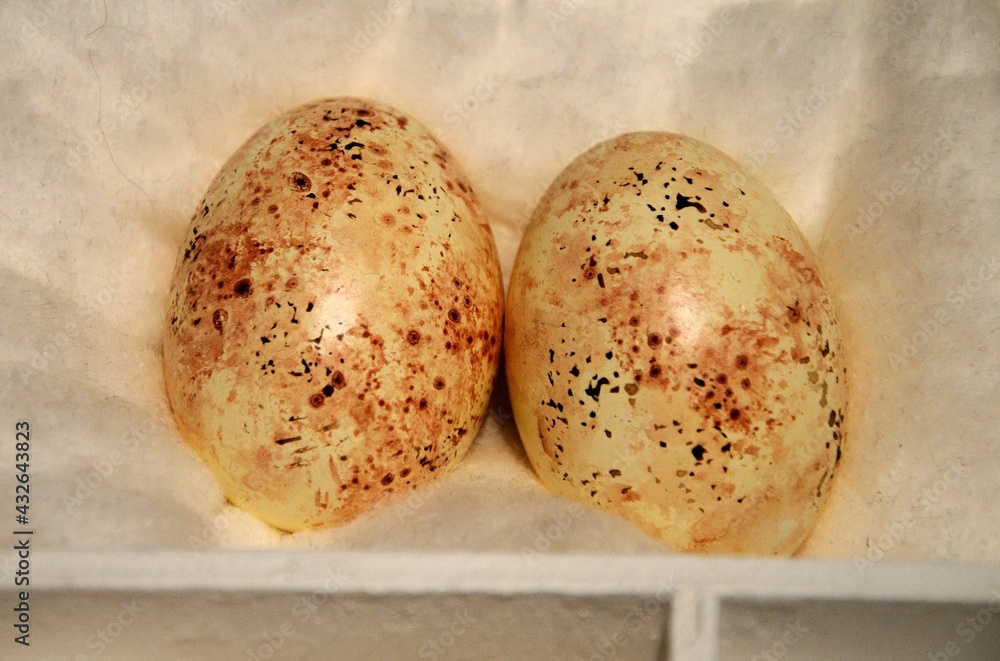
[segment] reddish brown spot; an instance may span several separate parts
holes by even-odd
[[[228,318],[228,314],[225,310],[221,309],[216,309],[213,314],[213,324],[216,329],[221,332]]]
[[[247,298],[252,292],[252,288],[251,281],[247,277],[236,282],[234,286],[234,293],[241,298]]]
[[[720,374],[716,377],[716,381],[720,384],[726,384],[727,382],[727,376],[724,374]]]
[[[583,275],[585,279],[593,279],[597,274],[595,268],[588,268],[584,271]]]
[[[395,224],[395,217],[391,214],[385,213],[382,218],[383,223],[388,226],[391,226]]]
[[[455,309],[451,309],[448,313],[448,318],[453,322],[458,323],[461,318],[460,313]]]
[[[732,409],[729,414],[730,419],[735,421],[739,419],[741,415],[740,411],[737,409]]]
[[[407,334],[407,342],[412,345],[417,345],[420,341],[421,337],[419,332],[415,330],[410,330]]]
[[[741,385],[745,390],[749,390],[751,386],[751,382],[748,378],[744,378],[741,382]]]
[[[400,472],[400,476],[401,478],[405,478],[410,474],[411,470],[410,468],[403,468]]]
[[[326,166],[330,166],[332,162],[329,158],[325,158],[321,160],[321,165]]]
[[[321,393],[316,393],[310,397],[309,402],[312,407],[317,408],[321,407],[325,401],[325,396]]]
[[[421,399],[418,404],[418,408],[421,410],[425,410],[427,408],[428,404],[426,398],[421,398]]]
[[[441,377],[436,377],[433,382],[433,388],[440,390],[445,387],[445,380]]]
[[[278,204],[270,204],[268,208],[268,212],[273,213],[277,212],[278,208]]]
[[[335,388],[340,389],[346,386],[346,381],[341,371],[336,371],[332,376],[332,383]]]
[[[650,378],[657,378],[661,376],[661,369],[659,365],[655,364],[650,367],[649,374]]]
[[[261,199],[259,197],[255,197],[251,202],[252,205],[256,206],[260,204],[261,203]]]
[[[293,276],[286,281],[285,286],[285,290],[292,290],[296,288],[298,284],[297,278]]]
[[[636,316],[632,316],[629,320],[629,325],[634,327],[639,325],[639,318]]]
[[[736,367],[739,369],[746,369],[749,363],[747,356],[741,354],[736,357]]]
[[[290,187],[294,190],[302,192],[308,192],[311,188],[311,179],[303,173],[297,171],[292,173],[289,179]]]
[[[801,313],[799,309],[798,305],[794,306],[787,306],[789,322],[794,323],[799,321],[801,317]]]
[[[651,333],[648,337],[648,345],[652,348],[657,348],[661,345],[662,341],[662,336],[657,333]]]
[[[381,483],[384,487],[389,485],[393,482],[394,478],[395,477],[391,474],[387,474],[381,479]]]

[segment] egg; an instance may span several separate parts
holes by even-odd
[[[832,304],[806,240],[774,196],[733,159],[703,142],[674,133],[644,132],[622,135],[593,147],[565,168],[541,199],[525,232],[514,264],[507,298],[506,369],[516,423],[529,460],[543,483],[556,493],[618,513],[677,550],[721,554],[789,555],[804,541],[827,497],[842,452],[847,386],[840,336]]]
[[[262,127],[230,157],[210,185],[191,222],[180,251],[169,294],[163,348],[166,390],[180,433],[216,476],[228,500],[284,531],[337,526],[374,507],[393,493],[411,490],[450,470],[466,453],[483,420],[499,360],[503,307],[502,276],[492,232],[469,182],[446,149],[415,119],[379,103],[353,98],[330,98],[303,105]]]

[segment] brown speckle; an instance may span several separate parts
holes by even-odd
[[[340,389],[344,388],[346,385],[346,380],[344,376],[341,371],[336,371],[332,376],[332,383],[335,388]]]
[[[213,324],[216,329],[221,332],[223,329],[228,318],[228,313],[223,309],[216,309],[213,314]]]
[[[234,286],[234,293],[241,298],[247,298],[252,292],[252,288],[251,281],[247,277],[236,282]]]
[[[292,189],[301,192],[308,192],[311,188],[311,179],[303,173],[295,171],[289,177],[290,186]]]

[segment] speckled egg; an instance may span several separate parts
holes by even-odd
[[[649,132],[623,135],[593,147],[566,168],[543,196],[525,233],[512,273],[507,302],[506,369],[517,426],[531,463],[543,482],[557,493],[619,513],[678,550],[718,553],[791,554],[807,536],[829,491],[841,453],[847,388],[839,334],[833,308],[805,239],[775,197],[733,160],[707,144],[681,135]]]
[[[417,121],[384,105],[351,98],[332,98],[306,104],[261,128],[230,158],[212,182],[189,227],[172,280],[164,341],[166,389],[181,434],[217,476],[228,499],[287,532],[344,523],[392,494],[419,486],[451,468],[466,453],[483,419],[500,355],[503,302],[501,271],[492,232],[469,183],[445,148]]]

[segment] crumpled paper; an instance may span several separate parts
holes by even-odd
[[[822,0],[793,3],[723,0],[701,3],[563,1],[299,2],[263,6],[238,0],[217,0],[183,8],[167,2],[0,4],[2,80],[0,102],[0,296],[4,331],[0,337],[0,416],[12,439],[15,420],[31,422],[32,515],[37,546],[53,549],[307,548],[505,551],[524,554],[586,552],[655,554],[669,552],[616,516],[569,503],[542,490],[521,451],[508,404],[499,393],[469,456],[453,474],[339,529],[283,536],[226,502],[209,472],[182,443],[168,412],[161,373],[161,330],[169,279],[188,220],[209,181],[231,152],[270,117],[314,98],[357,94],[394,105],[423,121],[449,146],[472,181],[491,219],[506,278],[533,205],[565,164],[598,141],[629,130],[665,130],[689,134],[730,153],[776,193],[816,249],[845,331],[852,388],[846,451],[829,505],[801,556],[856,559],[860,567],[889,558],[1000,562],[999,309],[998,137],[1000,133],[1000,9],[989,0],[941,4],[907,0],[884,4]],[[3,452],[0,493],[14,493],[13,452]]]

